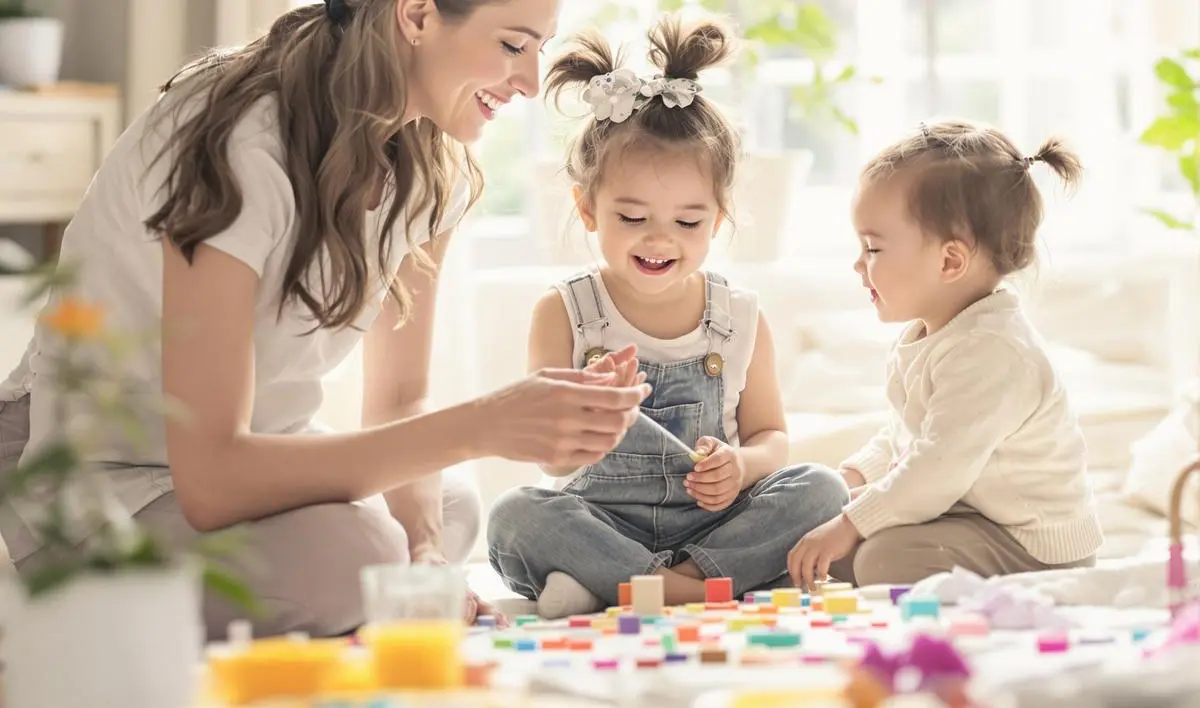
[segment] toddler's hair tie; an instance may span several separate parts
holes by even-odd
[[[327,18],[335,24],[340,25],[349,17],[350,10],[345,1],[346,0],[324,0]]]
[[[636,110],[643,108],[655,97],[661,97],[663,104],[670,108],[684,108],[691,105],[696,95],[702,91],[702,87],[694,80],[685,78],[669,78],[658,76],[648,79],[640,78],[630,69],[619,69],[593,77],[582,92],[582,99],[591,106],[591,110],[596,120],[610,120],[615,123],[623,122]]]

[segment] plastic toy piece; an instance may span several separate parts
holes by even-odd
[[[682,625],[677,628],[677,633],[678,641],[682,643],[696,643],[700,641],[700,625],[689,624],[687,625]]]
[[[570,638],[568,641],[568,649],[572,651],[591,651],[594,645],[593,640],[589,638]]]
[[[658,668],[662,662],[659,658],[653,657],[639,657],[635,663],[636,667],[640,669],[647,669]]]
[[[705,604],[729,603],[733,601],[733,583],[731,578],[709,578],[705,580]]]
[[[586,629],[591,628],[593,621],[592,617],[588,616],[577,615],[568,618],[568,627],[575,629]]]
[[[911,620],[917,617],[930,617],[935,619],[940,616],[940,600],[935,596],[915,596],[910,593],[903,596],[900,602],[902,617],[906,620]]]
[[[801,645],[801,635],[797,633],[785,632],[756,632],[748,635],[747,642],[751,645],[755,645],[773,648],[778,648],[795,647]]]
[[[568,639],[563,635],[562,637],[546,637],[541,640],[541,649],[544,651],[553,651],[566,650],[568,647]]]
[[[1037,640],[1037,646],[1040,653],[1062,653],[1067,651],[1069,647],[1069,638],[1065,633],[1057,632],[1051,632],[1040,635]]]
[[[512,637],[496,635],[493,639],[493,648],[498,649],[512,649],[514,644]]]
[[[664,657],[665,663],[670,664],[686,663],[688,659],[688,655],[686,654],[675,652],[669,652]]]
[[[796,588],[782,588],[771,591],[770,596],[770,603],[776,607],[798,607],[802,605],[801,591]]]
[[[828,593],[824,596],[824,607],[826,612],[833,615],[846,615],[858,613],[858,597],[856,593],[852,592],[837,592],[832,594]]]
[[[641,631],[641,618],[636,615],[621,615],[618,619],[618,633],[622,635],[638,635]]]
[[[632,605],[632,585],[628,582],[618,584],[618,606],[624,607]]]
[[[594,659],[592,663],[593,668],[597,670],[616,670],[618,667],[618,661],[615,659]]]
[[[702,664],[707,664],[718,663],[723,664],[728,662],[728,654],[725,649],[718,647],[709,647],[701,650],[700,655],[700,660]]]
[[[662,576],[654,575],[643,575],[631,577],[631,587],[633,614],[641,617],[656,616],[662,616],[664,607],[664,580]]]
[[[515,622],[516,626],[519,627],[539,622],[540,618],[536,615],[524,615],[516,617]]]
[[[948,633],[953,637],[964,637],[969,636],[973,637],[982,636],[987,636],[990,632],[990,624],[985,616],[974,614],[965,614],[954,618],[949,622]]]
[[[480,615],[476,617],[475,625],[478,627],[493,629],[497,627],[497,621],[495,616],[489,615]]]
[[[913,586],[905,585],[902,586],[894,586],[889,589],[889,595],[892,605],[899,604],[901,598],[910,592]]]
[[[531,652],[537,650],[537,640],[530,638],[519,638],[514,644],[515,649],[519,652]]]
[[[826,596],[832,593],[836,593],[849,592],[853,590],[853,586],[850,583],[826,581],[817,584],[818,594]]]

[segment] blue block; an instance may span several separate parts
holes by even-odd
[[[537,642],[535,639],[525,638],[516,640],[515,647],[517,651],[527,652],[536,651],[537,647]]]
[[[811,598],[809,594],[802,594],[801,599],[801,607],[811,607]]]
[[[1140,642],[1146,639],[1151,634],[1151,630],[1144,628],[1140,628],[1132,630],[1131,635],[1132,641],[1136,642]]]
[[[497,624],[495,616],[489,615],[481,615],[476,618],[475,626],[479,627],[490,628],[495,628]]]
[[[935,596],[915,596],[910,593],[903,595],[900,601],[902,616],[906,621],[918,617],[938,618],[940,614],[940,600]]]

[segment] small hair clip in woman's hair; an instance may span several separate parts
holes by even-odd
[[[927,141],[933,138],[932,134],[925,122],[920,122],[919,126],[923,136]]]
[[[1035,156],[1027,156],[1021,159],[1025,170],[1028,170],[1034,162],[1040,159]]]
[[[350,12],[345,0],[324,0],[327,18],[336,25],[341,25],[349,16]]]

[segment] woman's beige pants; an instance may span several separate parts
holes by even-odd
[[[409,561],[407,536],[403,527],[380,506],[362,502],[350,504],[322,504],[283,513],[248,524],[248,535],[235,563],[234,571],[249,586],[265,613],[254,622],[255,634],[261,636],[303,631],[317,637],[348,633],[363,622],[359,569],[376,563],[405,563]],[[476,488],[463,477],[447,474],[443,482],[444,553],[453,564],[467,560],[481,527],[481,505]],[[14,402],[0,402],[0,475],[15,467],[29,433],[28,397]],[[174,494],[169,492],[136,513],[134,518],[170,542],[186,542],[199,534],[185,521]],[[229,622],[242,616],[242,612],[208,592],[204,604],[204,619],[210,641],[223,638]],[[19,573],[38,563],[37,551],[15,562]]]

